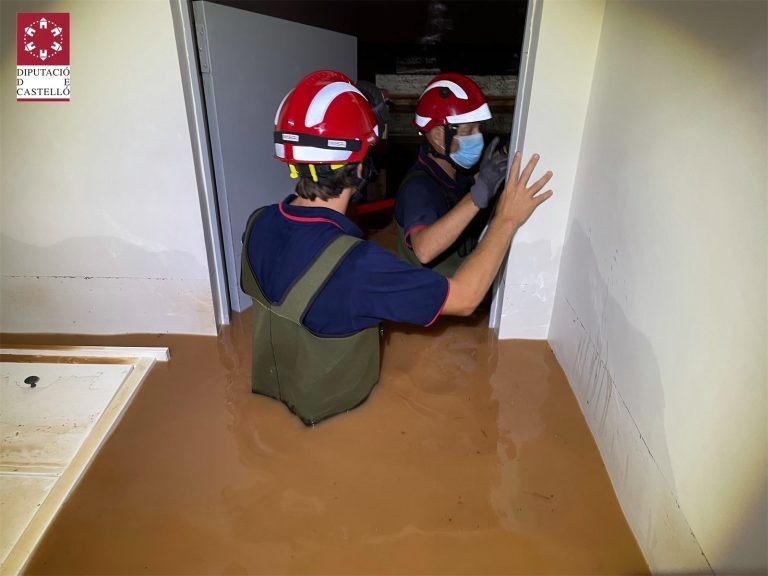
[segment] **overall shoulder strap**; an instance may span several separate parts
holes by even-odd
[[[280,306],[273,306],[273,311],[297,324],[301,324],[301,318],[311,302],[344,257],[361,239],[343,234],[333,240],[319,255],[293,286],[288,293]]]
[[[244,243],[249,233],[254,221],[261,213],[267,206],[262,206],[254,211],[250,216],[248,220],[242,236],[241,241]]]
[[[417,178],[426,177],[430,177],[428,173],[420,166],[417,165],[409,170],[404,177],[400,184],[399,189],[402,189],[405,184]]]
[[[459,201],[448,188],[443,185],[443,183],[436,179],[421,165],[417,165],[408,172],[401,182],[399,189],[401,189],[408,182],[417,178],[427,178],[437,183],[441,193],[449,208],[450,209],[454,207]]]
[[[243,291],[265,304],[268,304],[251,269],[246,242],[254,222],[266,207],[261,207],[253,212],[249,218],[243,235],[242,242],[241,265],[240,286]]]

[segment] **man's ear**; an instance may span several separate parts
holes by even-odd
[[[444,153],[444,126],[436,126],[427,132],[426,135],[427,140],[432,147],[439,152]]]
[[[356,173],[358,178],[362,178],[363,163],[362,162],[357,164]]]

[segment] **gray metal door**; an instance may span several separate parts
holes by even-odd
[[[239,281],[242,238],[249,214],[257,207],[280,201],[292,191],[294,185],[284,164],[274,159],[273,133],[275,114],[282,99],[301,77],[316,69],[334,69],[356,79],[357,63],[357,41],[355,37],[204,1],[197,1],[193,4],[210,137],[230,305],[238,313],[251,305],[250,298],[240,290]]]

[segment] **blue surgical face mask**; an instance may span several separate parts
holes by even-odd
[[[481,157],[484,145],[484,141],[482,133],[478,133],[468,135],[455,137],[459,144],[459,150],[450,154],[450,158],[460,166],[466,169],[468,169],[475,165]]]

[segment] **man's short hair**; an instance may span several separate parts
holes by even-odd
[[[357,163],[352,164],[347,164],[342,167],[335,170],[331,170],[329,176],[321,182],[315,182],[311,177],[300,177],[295,189],[296,194],[300,197],[309,200],[327,200],[338,197],[345,188],[352,187],[356,187],[361,180],[357,175]]]

